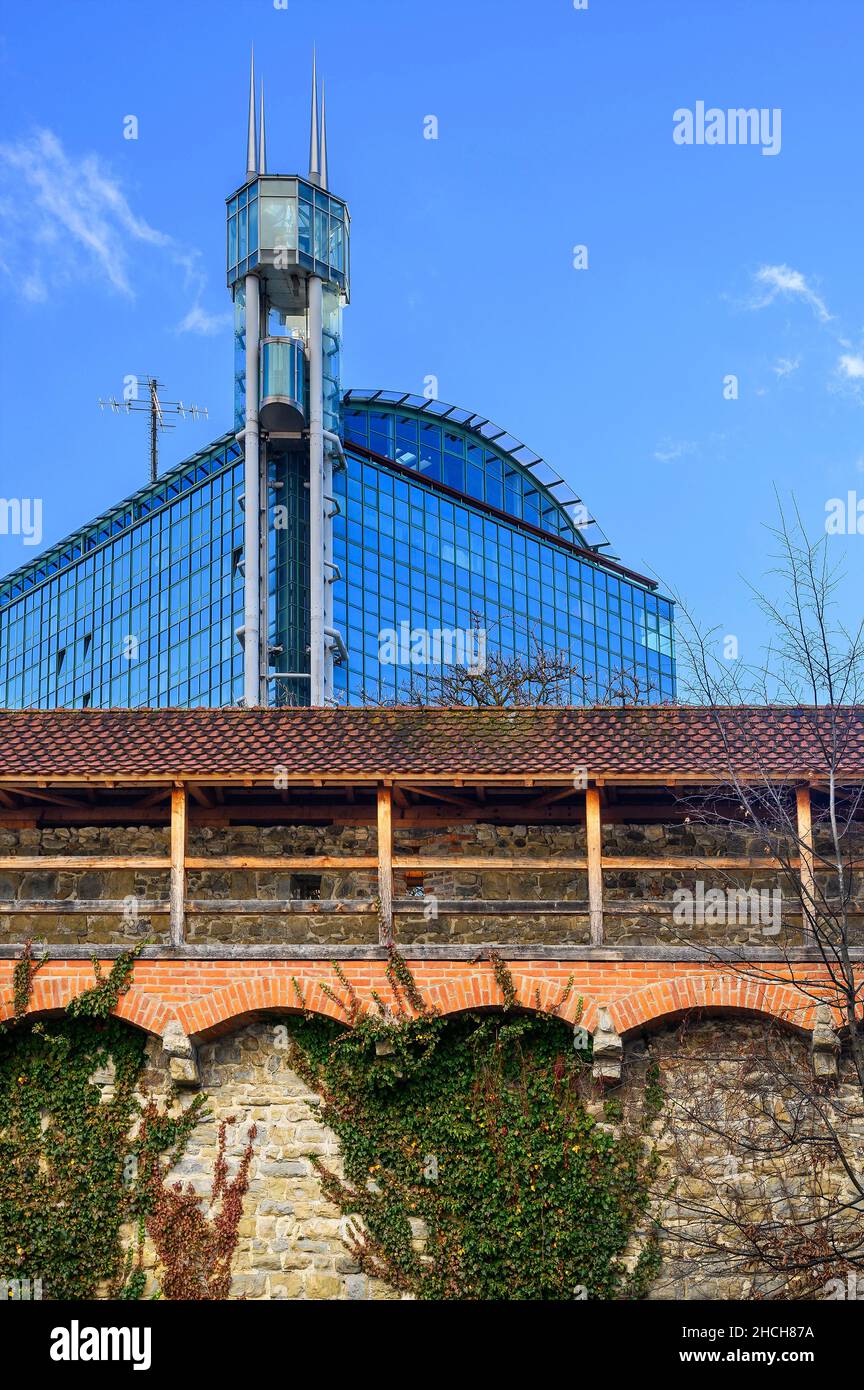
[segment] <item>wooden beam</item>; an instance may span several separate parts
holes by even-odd
[[[176,785],[171,792],[171,814],[170,831],[171,861],[170,904],[170,933],[172,945],[181,946],[184,939],[185,896],[186,892],[186,860],[188,825],[186,789],[183,785]]]
[[[4,871],[100,870],[146,870],[163,871],[171,868],[171,859],[165,856],[121,856],[75,855],[47,856],[0,856],[0,870]]]
[[[129,803],[129,810],[135,810],[146,809],[156,806],[170,796],[170,788],[164,787],[157,790],[142,800]],[[92,787],[87,790],[92,794]]]
[[[784,867],[779,859],[772,857],[671,856],[629,856],[607,855],[602,857],[602,868],[612,870],[649,870],[653,869],[684,870],[738,869],[743,870],[772,870]],[[797,860],[791,860],[792,866],[797,866]]]
[[[378,864],[377,855],[348,855],[342,856],[314,855],[292,856],[230,855],[213,854],[186,857],[186,870],[267,871],[304,871],[375,870]],[[588,858],[582,856],[520,857],[507,855],[479,856],[452,854],[447,856],[393,855],[392,868],[403,870],[479,870],[525,872],[585,871],[589,866]],[[796,856],[789,859],[785,866],[775,857],[683,856],[634,856],[602,855],[602,870],[660,870],[671,871],[712,870],[770,871],[786,867],[813,872],[812,848],[803,861]],[[146,855],[138,856],[80,854],[76,855],[0,855],[0,872],[97,870],[112,871],[165,871],[173,866],[169,856]],[[857,872],[864,870],[864,860],[852,860],[847,867]]]
[[[211,807],[215,804],[211,796],[205,790],[193,784],[189,784],[188,789],[189,794],[196,804],[206,807]]]
[[[588,867],[588,860],[584,857],[536,858],[505,856],[464,856],[455,854],[446,857],[403,855],[395,855],[392,862],[393,869],[408,870],[449,870],[454,872],[462,870],[518,871],[522,872],[559,871],[566,872],[584,870]]]
[[[291,870],[295,871],[314,870],[362,869],[373,870],[378,866],[377,856],[294,856],[217,855],[213,856],[186,856],[186,870]]]
[[[591,943],[600,944],[603,940],[603,891],[602,868],[602,833],[600,807],[600,791],[595,787],[586,789],[586,822]]]
[[[416,791],[419,786],[468,787],[563,787],[572,783],[572,772],[527,775],[501,772],[481,774],[416,773],[396,768],[389,780],[397,779],[402,786]],[[60,774],[49,778],[0,774],[0,787],[19,793],[27,788],[80,790],[87,786],[100,787],[144,788],[167,784],[171,771],[164,769],[152,773]],[[729,767],[719,764],[714,768],[696,772],[607,772],[594,778],[596,784],[641,787],[729,787]],[[372,789],[381,783],[381,774],[358,774],[345,770],[317,776],[309,772],[283,774],[287,786],[343,787],[350,785]],[[196,786],[272,788],[272,770],[268,772],[195,774]],[[796,778],[811,774],[802,771],[771,774],[757,771],[738,775],[736,780],[747,785],[788,785]],[[835,780],[835,786],[855,788],[861,784],[861,774],[848,767]]]
[[[808,785],[796,788],[797,831],[800,854],[800,862],[799,875],[803,910],[808,926],[812,929],[816,896],[813,848],[811,790]]]
[[[266,918],[292,916],[317,917],[373,914],[376,907],[376,899],[279,900],[269,899],[185,899],[186,915],[206,916],[232,915]],[[582,916],[590,913],[590,902],[583,899],[536,900],[508,899],[438,899],[439,915],[502,917],[513,916]],[[128,899],[56,900],[0,900],[0,918],[36,916],[123,916],[128,909]],[[606,901],[603,908],[604,917],[672,916],[676,903],[672,900]],[[422,916],[422,902],[414,897],[393,900],[393,914],[416,918]],[[166,900],[138,900],[139,916],[170,915],[170,905]],[[629,947],[625,944],[603,947],[614,954],[622,950],[632,959],[652,959],[653,946],[640,945]],[[217,957],[255,951],[251,943],[222,944],[213,948]],[[524,947],[525,951],[554,957],[563,943],[533,943]],[[742,947],[724,942],[721,936],[711,946],[712,956],[729,946],[732,959],[743,960]],[[784,918],[784,923],[796,928],[801,914],[798,909]],[[671,960],[688,958],[677,953],[688,948],[677,946],[667,948]],[[91,944],[80,947],[83,954],[101,953],[104,947]],[[66,943],[55,948],[59,957],[75,951]],[[864,919],[864,909],[855,908],[847,914],[854,919]],[[705,960],[706,946],[694,947],[694,957]],[[314,947],[314,943],[296,945],[299,956]],[[196,953],[184,942],[180,948],[180,955]],[[784,959],[785,952],[768,952],[770,958]],[[441,947],[445,957],[453,945]],[[509,951],[514,943],[502,945],[502,950]],[[469,949],[476,955],[477,943]]]
[[[128,899],[65,900],[53,899],[18,899],[0,901],[0,916],[56,915],[121,916],[128,912]],[[159,914],[169,914],[170,908],[166,901],[138,899],[137,906],[139,918]],[[87,950],[94,951],[92,945]]]
[[[380,940],[382,944],[390,944],[393,939],[393,883],[392,860],[392,800],[390,787],[379,786],[377,793],[377,843],[379,895],[381,916],[380,921]]]
[[[434,791],[428,788],[406,783],[405,790],[417,795],[433,799],[456,807],[467,812],[476,813],[476,804],[462,798],[458,798],[440,791]]]
[[[577,790],[575,785],[562,790],[556,790],[548,792],[537,798],[528,802],[524,808],[527,810],[541,809],[552,804],[570,797],[576,794]]]
[[[40,802],[61,807],[78,807],[82,803],[52,792],[38,791],[31,787],[15,787],[11,789],[16,795]]]

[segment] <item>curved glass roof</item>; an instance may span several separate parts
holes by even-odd
[[[550,464],[501,427],[480,415],[438,400],[396,391],[350,389],[343,398],[346,443],[359,443],[380,454],[543,529],[611,559],[608,539],[581,499]]]

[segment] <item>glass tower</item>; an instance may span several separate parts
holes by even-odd
[[[227,201],[227,280],[234,304],[234,429],[0,582],[0,705],[5,707],[160,706],[379,702],[425,692],[452,663],[471,665],[494,651],[513,658],[537,649],[563,654],[574,669],[571,702],[611,698],[622,685],[655,702],[675,696],[673,606],[653,585],[608,554],[609,543],[581,500],[550,465],[485,417],[423,397],[383,390],[341,391],[342,306],[348,301],[350,220],[347,205],[327,188],[326,128],[313,73],[309,174],[282,176],[267,172],[263,104],[256,123],[253,78],[250,85],[246,178]]]

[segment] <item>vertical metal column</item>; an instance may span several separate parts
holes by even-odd
[[[260,315],[259,284],[257,276],[250,274],[245,277],[245,314],[246,336],[244,466],[244,700],[247,708],[260,705],[261,686],[260,585],[260,510],[261,506],[259,429],[258,416]]]
[[[310,365],[309,446],[309,512],[310,520],[309,543],[310,577],[310,702],[312,706],[324,705],[324,589],[325,583],[324,558],[324,449],[323,426],[323,288],[321,278],[309,276],[309,361]]]

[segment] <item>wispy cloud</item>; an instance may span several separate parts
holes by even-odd
[[[125,296],[131,296],[130,265],[134,246],[142,244],[168,249],[172,239],[134,214],[120,188],[100,166],[96,156],[68,157],[59,139],[49,130],[39,130],[29,139],[0,145],[0,158],[3,267],[11,277],[18,259],[29,258],[31,269],[20,283],[26,298],[43,299],[53,284],[67,281],[83,269],[89,269]]]
[[[211,313],[204,309],[200,303],[196,303],[189,311],[178,326],[177,331],[183,333],[194,333],[204,336],[213,336],[223,331],[231,325],[232,319],[231,311]]]
[[[783,378],[792,374],[800,367],[800,358],[797,357],[793,359],[780,357],[773,366],[772,369],[779,378]]]
[[[850,397],[860,404],[864,404],[864,350],[855,350],[841,354],[836,363],[833,378],[829,384],[830,388],[838,394]]]
[[[755,291],[748,307],[755,310],[765,308],[771,304],[780,296],[799,300],[809,306],[819,321],[825,323],[831,320],[832,316],[823,300],[807,281],[802,273],[785,265],[763,265],[754,275]]]
[[[671,462],[694,453],[697,447],[694,442],[686,440],[678,440],[664,439],[655,449],[653,457],[660,462]]]
[[[838,361],[838,370],[841,376],[848,381],[859,381],[864,382],[864,354],[843,354]]]
[[[40,128],[27,138],[0,144],[0,271],[13,291],[32,303],[46,302],[59,288],[85,279],[97,281],[128,300],[135,299],[134,270],[143,247],[152,248],[180,270],[185,290],[194,296],[193,306],[179,326],[182,331],[214,333],[223,327],[222,316],[209,316],[200,303],[206,283],[199,251],[181,246],[172,236],[156,228],[133,210],[118,180],[95,154],[71,155],[52,131]]]

